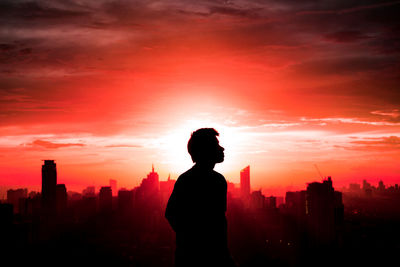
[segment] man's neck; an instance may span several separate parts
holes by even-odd
[[[215,163],[207,162],[197,162],[194,167],[200,170],[205,171],[212,171],[214,169],[215,165]]]

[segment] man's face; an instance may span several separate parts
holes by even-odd
[[[224,148],[222,146],[221,147],[217,138],[215,138],[214,147],[214,155],[215,163],[220,163],[224,161]]]

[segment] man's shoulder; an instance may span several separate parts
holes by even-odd
[[[213,171],[214,176],[217,178],[218,183],[223,184],[225,185],[223,186],[227,186],[227,183],[225,177],[221,174],[219,172]]]
[[[225,180],[225,177],[220,173],[214,170],[213,169],[213,174],[217,177],[221,179]]]
[[[180,175],[177,179],[176,184],[180,185],[182,184],[186,184],[184,183],[190,182],[190,177],[193,176],[192,169],[190,169],[186,171]]]
[[[192,169],[189,169],[183,173],[178,177],[177,181],[179,180],[184,181],[188,179],[189,177],[193,175],[193,173]]]

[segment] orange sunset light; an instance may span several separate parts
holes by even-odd
[[[204,127],[214,127],[220,134],[219,139],[226,152],[225,161],[215,167],[230,181],[238,183],[240,170],[247,165],[251,166],[251,185],[253,189],[263,189],[266,193],[283,195],[287,188],[303,188],[305,183],[321,179],[314,166],[318,166],[324,176],[333,176],[334,186],[339,187],[366,179],[372,183],[384,180],[386,184],[400,183],[400,112],[398,26],[390,18],[391,10],[399,7],[397,3],[352,6],[344,0],[316,8],[305,3],[272,1],[226,1],[215,3],[200,1],[131,2],[127,1],[90,1],[70,6],[38,0],[37,5],[27,11],[23,3],[5,3],[0,36],[0,198],[8,187],[16,186],[39,190],[41,159],[55,159],[57,166],[59,183],[66,183],[69,190],[80,190],[88,185],[103,186],[112,178],[121,186],[129,188],[137,185],[154,164],[163,181],[170,175],[174,179],[193,164],[185,147],[192,131]],[[51,11],[58,15],[45,15]]]

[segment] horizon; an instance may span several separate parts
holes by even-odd
[[[332,176],[325,176],[312,179],[302,185],[302,184],[277,187],[256,188],[252,186],[251,171],[250,172],[250,187],[251,191],[261,191],[264,195],[268,196],[285,197],[286,192],[293,191],[299,191],[304,190],[308,184],[315,182],[321,182]],[[7,190],[12,189],[28,189],[28,193],[31,192],[41,192],[41,174],[40,176],[40,183],[36,185],[32,186],[18,185],[0,185],[0,200],[7,200]],[[362,181],[366,180],[372,186],[378,185],[379,182],[382,181],[386,188],[397,185],[397,183],[394,184],[388,183],[384,180],[378,178],[374,180],[363,179],[359,181],[350,181],[346,184],[336,185],[334,178],[332,178],[333,186],[336,190],[341,192],[345,189],[349,189],[349,184],[358,184],[362,185]],[[57,173],[57,184],[65,184],[66,188],[68,192],[73,192],[82,193],[82,191],[88,187],[94,186],[97,195],[101,187],[105,186],[109,186],[109,182],[104,184],[90,184],[72,187],[72,189],[67,184],[59,182]],[[120,186],[117,179],[112,179],[117,181],[117,185],[118,191],[122,189],[131,190],[139,186],[141,181],[148,173],[141,175],[144,177],[139,179],[139,183],[132,185]],[[163,179],[165,175],[160,175],[154,167],[154,172],[158,174],[160,178],[160,182],[168,180],[170,173],[166,176],[167,178]],[[236,187],[240,188],[240,181],[233,181],[226,177],[227,182],[233,183]],[[179,178],[178,177],[171,177],[170,179],[175,181]],[[241,171],[239,168],[239,173]]]

